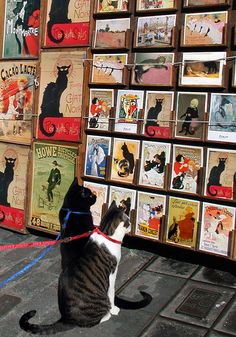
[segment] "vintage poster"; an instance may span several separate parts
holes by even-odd
[[[208,140],[224,142],[235,143],[236,141],[236,94],[232,94],[230,93],[226,94],[218,93],[212,93],[211,96],[210,109],[208,131],[207,136]]]
[[[29,155],[30,150],[28,146],[14,145],[12,144],[0,143],[0,226],[19,232],[25,232],[25,215],[26,197],[27,193],[26,191],[28,171]]]
[[[211,12],[197,13],[185,14],[184,33],[183,44],[187,46],[210,45],[219,45],[223,44],[224,40],[224,29],[227,22],[227,11],[222,11],[220,12]]]
[[[236,200],[236,196],[234,190],[236,182],[236,151],[232,150],[207,148],[207,160],[205,182],[205,186],[204,195],[211,198],[219,198],[231,200]]]
[[[223,85],[224,75],[224,66],[226,62],[226,52],[197,52],[193,53],[183,53],[182,60],[183,64],[182,68],[180,72],[180,85],[185,85],[199,87],[201,86],[204,87],[218,86],[219,87]]]
[[[85,57],[85,52],[79,51],[60,51],[62,52],[41,51],[41,65],[38,110],[37,137],[38,139],[59,140],[77,142],[80,140],[81,119],[82,109],[83,85],[83,61]]]
[[[111,142],[111,138],[107,137],[96,136],[92,135],[88,135],[87,137],[86,152],[85,164],[84,173],[85,175],[97,178],[101,178],[103,179],[105,178],[107,162],[107,157],[110,153]]]
[[[175,25],[176,19],[176,15],[163,15],[159,16],[140,17],[138,18],[136,32],[137,32],[136,39],[136,43],[135,47],[156,47],[154,48],[163,47],[168,47],[172,45],[172,32]]]
[[[108,131],[109,129],[109,123],[111,116],[111,110],[113,106],[114,108],[114,90],[112,89],[90,89],[89,111],[88,122],[88,128],[91,129],[95,129],[104,131]]]
[[[138,191],[137,196],[137,213],[136,222],[135,235],[152,239],[156,240],[160,240],[160,231],[162,224],[163,226],[162,220],[163,215],[165,215],[166,203],[166,196],[162,195],[154,194],[147,193]]]
[[[177,138],[185,138],[190,139],[199,140],[203,139],[204,129],[205,114],[207,109],[207,93],[189,92],[178,92],[177,97],[176,119],[175,136]]]
[[[0,80],[0,141],[29,145],[32,140],[32,116],[35,114],[34,101],[35,88],[34,81],[36,77],[36,61],[29,60],[23,61],[15,61],[0,61],[0,71],[1,75]]]
[[[203,203],[203,207],[202,216],[200,236],[199,250],[221,255],[225,256],[229,256],[230,250],[229,243],[230,245],[230,234],[235,227],[235,208],[233,207],[219,205],[207,203]]]
[[[139,116],[139,112],[143,107],[143,103],[144,91],[136,90],[118,90],[117,97],[116,109],[115,126],[115,131],[125,133],[137,133],[138,122]]]
[[[199,217],[200,202],[193,200],[174,197],[170,197],[169,199],[168,216],[166,237],[166,241],[177,245],[195,248],[196,244],[197,230],[198,229]]]
[[[123,84],[125,66],[127,63],[127,59],[128,55],[126,54],[93,54],[92,69],[92,74],[91,81],[92,83],[113,84]]]
[[[128,11],[129,1],[131,0],[112,0],[114,1],[106,0],[97,0],[97,5],[96,12],[99,13],[107,13],[111,12],[112,13],[122,12],[126,12]]]
[[[119,48],[125,48],[126,44],[127,32],[128,29],[130,29],[130,18],[120,18],[122,19],[102,20],[96,20],[95,34],[94,43],[94,48],[110,48],[114,49]]]
[[[3,42],[2,57],[7,59],[14,58],[37,58],[39,53],[39,38],[40,16],[40,0],[5,0],[4,30],[3,37]]]
[[[91,206],[91,210],[93,219],[93,222],[95,226],[99,226],[101,221],[102,215],[102,210],[103,204],[107,202],[107,200],[108,186],[92,182],[84,181],[84,187],[89,188],[97,197],[96,203],[95,204]]]
[[[111,180],[119,181],[123,183],[127,183],[132,184],[134,179],[134,175],[136,168],[136,162],[139,157],[139,152],[140,142],[137,140],[132,140],[128,139],[126,140],[118,138],[114,138],[112,157],[111,170]]]
[[[162,138],[166,139],[171,137],[172,121],[173,104],[174,92],[166,91],[146,91],[146,96],[144,114],[143,134],[147,137],[158,138]]]
[[[199,177],[199,171],[201,167],[202,169],[203,163],[203,148],[194,146],[177,145],[173,144],[173,157],[171,178],[170,189],[173,190],[186,193],[197,194],[199,193],[199,188],[200,184]]]
[[[195,5],[200,6],[208,6],[212,5],[214,6],[220,4],[225,4],[226,2],[226,0],[198,0],[196,3],[196,0],[185,0],[184,2],[184,6],[186,7],[197,6]]]
[[[172,86],[173,76],[173,67],[174,53],[144,53],[135,53],[135,59],[134,61],[135,65],[132,71],[132,84],[137,85],[168,86]]]
[[[47,10],[44,34],[44,47],[52,47],[59,46],[57,47],[78,46],[85,46],[89,44],[89,32],[90,10],[90,1],[88,0],[44,0],[47,4]]]
[[[153,10],[166,9],[170,9],[175,8],[175,0],[140,0],[136,0],[136,10],[142,11],[146,10],[148,11]]]
[[[55,233],[60,231],[60,226],[58,214],[63,202],[65,195],[75,176],[75,169],[78,150],[77,146],[67,146],[54,144],[34,142],[33,145],[32,182],[32,186],[30,206],[30,214],[28,226],[43,231]]]
[[[153,187],[161,189],[165,189],[165,179],[167,172],[167,165],[170,161],[170,156],[171,144],[155,142],[147,141],[143,141],[142,144],[141,155],[141,159],[139,179],[139,184],[149,187]]]
[[[108,208],[112,202],[113,201],[115,201],[117,206],[120,207],[122,207],[125,211],[125,212],[130,218],[131,212],[131,210],[135,209],[136,195],[136,190],[134,190],[123,188],[116,186],[111,186],[109,187],[109,191]]]

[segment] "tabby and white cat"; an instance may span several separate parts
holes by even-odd
[[[141,291],[143,298],[140,302],[129,302],[115,297],[115,283],[119,261],[121,256],[121,244],[124,236],[130,229],[130,221],[124,210],[116,206],[115,202],[113,202],[106,213],[101,222],[99,229],[95,232],[81,245],[80,239],[75,241],[75,245],[68,249],[65,242],[61,248],[62,258],[62,271],[59,278],[58,295],[58,301],[61,317],[57,322],[46,325],[31,324],[27,321],[35,315],[37,311],[33,310],[23,315],[20,320],[20,325],[22,329],[33,334],[48,335],[72,329],[76,326],[85,327],[91,327],[109,319],[113,315],[118,315],[119,309],[116,304],[124,308],[137,309],[145,306],[150,303],[152,297]],[[60,220],[64,222],[63,217],[67,209],[73,209],[78,201],[76,213],[69,213],[67,226],[63,234],[65,236],[76,235],[78,230],[73,228],[73,222],[71,221],[74,216],[79,216],[79,218],[74,218],[75,228],[80,227],[80,216],[90,217],[89,210],[90,205],[94,202],[94,197],[89,189],[79,186],[75,180],[66,195],[63,206],[60,212]],[[88,212],[88,214],[79,214],[79,212]],[[90,222],[89,226],[93,226]]]

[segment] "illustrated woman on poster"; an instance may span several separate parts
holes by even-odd
[[[97,144],[93,144],[92,146],[91,153],[89,157],[89,159],[91,163],[91,175],[96,176],[100,176],[100,170],[99,166],[103,161],[105,157],[105,153],[101,146],[100,146]]]

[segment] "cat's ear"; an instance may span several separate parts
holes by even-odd
[[[110,205],[110,206],[108,210],[117,209],[117,205],[115,200],[114,199]]]

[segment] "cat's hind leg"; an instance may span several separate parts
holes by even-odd
[[[117,267],[115,271],[115,272],[111,274],[110,273],[109,280],[109,284],[108,295],[110,302],[111,305],[110,314],[114,315],[118,315],[118,314],[120,310],[117,306],[116,307],[114,303],[115,295],[115,284],[117,272]]]

